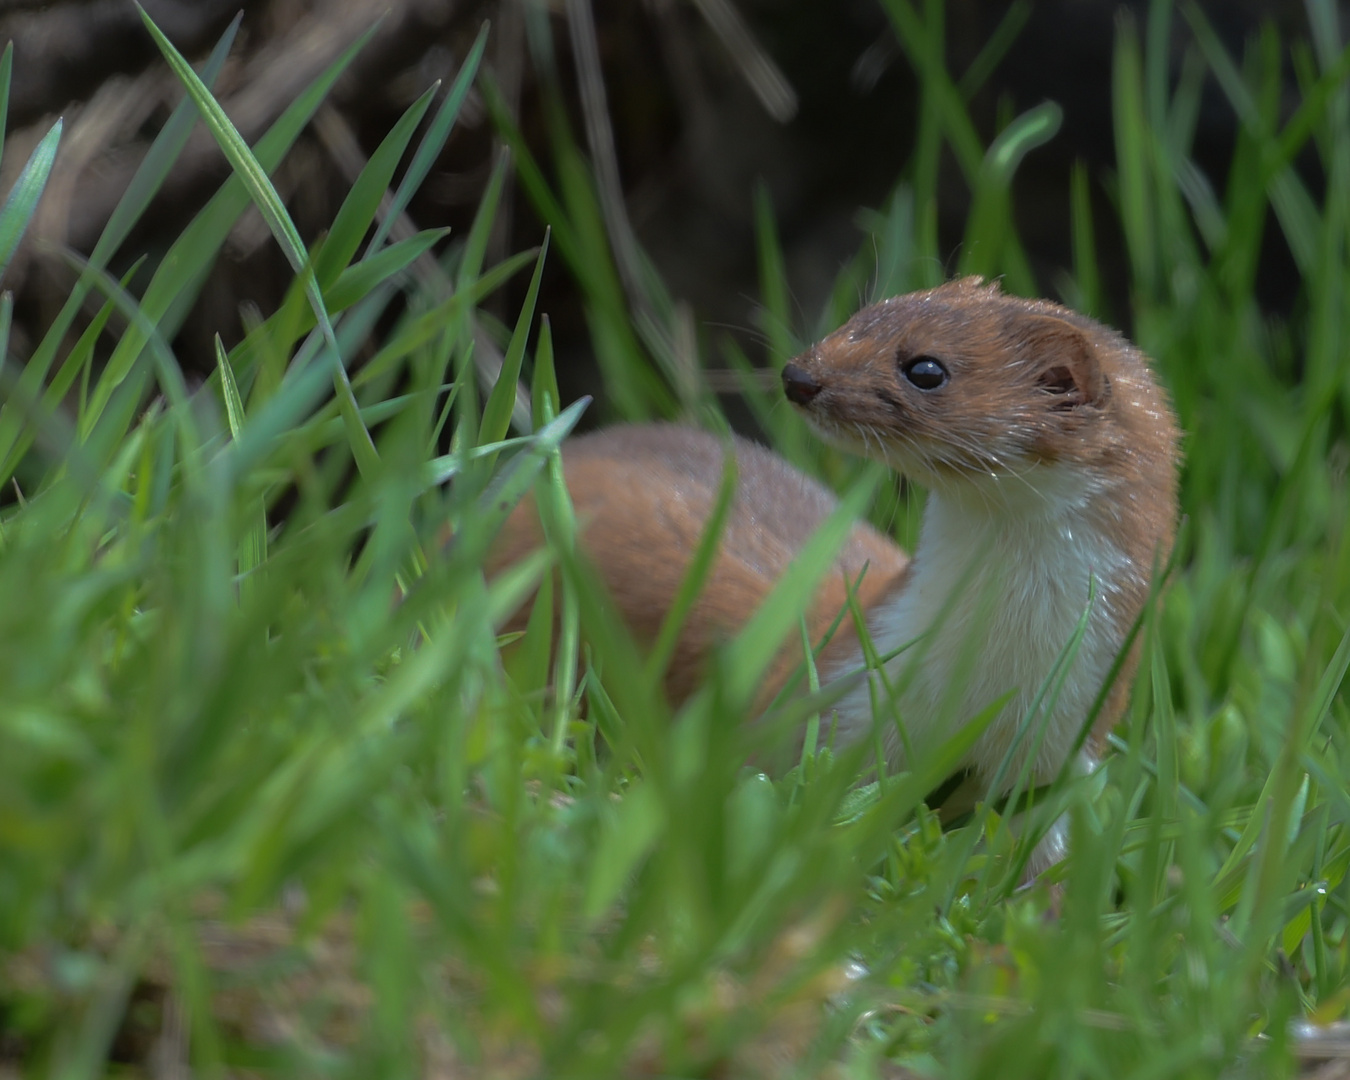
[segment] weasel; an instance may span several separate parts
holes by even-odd
[[[987,787],[1086,612],[1083,636],[1053,705],[1016,747],[1008,782],[1028,763],[1034,784],[1058,775],[1172,544],[1176,530],[1178,431],[1173,413],[1144,356],[1116,331],[1050,301],[1018,299],[975,277],[871,305],[782,369],[785,397],[826,441],[880,461],[929,491],[919,542],[912,558],[870,525],[856,524],[807,616],[813,642],[819,642],[847,602],[846,588],[866,567],[857,594],[877,656],[916,642],[884,663],[906,739],[891,718],[881,718],[890,763],[903,767],[907,747],[920,756],[1009,690],[1012,696],[974,744],[965,763]],[[653,641],[711,513],[722,474],[723,440],[692,429],[661,424],[618,427],[573,439],[563,449],[564,468],[586,549],[637,637]],[[710,648],[743,625],[836,503],[825,488],[760,446],[734,438],[740,486],[710,579],[688,619],[666,682],[676,703],[693,691]],[[816,660],[824,683],[862,668],[862,649],[848,615]],[[872,732],[874,689],[862,680],[837,702],[837,737],[851,742]],[[1078,766],[1091,767],[1099,740],[1121,714],[1137,657],[1132,651],[1108,697]],[[540,541],[531,510],[523,506],[509,519],[497,560],[512,560]],[[786,647],[764,686],[762,700],[770,700],[802,657]]]

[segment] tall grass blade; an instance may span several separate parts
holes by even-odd
[[[438,87],[434,86],[409,106],[369,159],[340,207],[321,250],[315,259],[314,268],[319,287],[326,294],[340,273],[347,268],[374,218],[413,133],[425,114]],[[372,245],[368,252],[379,250],[377,245]]]
[[[446,97],[423,138],[391,202],[389,210],[379,224],[366,252],[367,258],[379,251],[395,222],[425,179],[448,139],[479,66],[487,42],[488,26],[485,22],[462,65]]]
[[[172,338],[231,228],[250,200],[241,177],[232,176],[194,219],[165,254],[141,300],[140,306],[166,339]],[[267,170],[273,169],[321,103],[330,88],[374,32],[369,31],[355,42],[294,100],[253,148],[257,162]],[[113,393],[133,368],[147,341],[136,331],[124,335],[107,364],[82,419],[83,431],[97,422]]]
[[[4,369],[9,356],[10,334],[12,325],[13,307],[13,295],[5,290],[0,296],[0,385],[3,385]]]
[[[480,438],[489,441],[497,441],[505,437],[509,429],[518,394],[518,384],[528,337],[533,322],[537,297],[549,244],[549,234],[547,230],[539,251],[534,271],[495,384],[485,405],[480,430]]]
[[[197,106],[206,124],[261,213],[290,264],[303,282],[320,327],[332,353],[331,362],[335,389],[355,459],[363,475],[373,476],[378,469],[379,458],[369,432],[363,424],[320,288],[302,241],[284,205],[268,177],[268,173],[198,76],[138,4],[142,19],[161,51]]]
[[[35,211],[53,165],[62,130],[63,121],[59,118],[33,151],[0,210],[0,279],[19,245]]]
[[[11,82],[13,55],[13,42],[9,41],[0,55],[0,160],[3,160],[3,152],[8,114],[9,95]]]

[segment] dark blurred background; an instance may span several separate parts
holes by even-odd
[[[493,25],[485,63],[547,172],[552,167],[545,120],[549,99],[563,102],[579,144],[586,146],[570,20],[589,10],[600,57],[621,186],[633,229],[676,298],[687,301],[705,333],[731,332],[759,359],[753,192],[761,180],[772,197],[801,324],[810,326],[836,274],[863,244],[857,209],[882,204],[902,174],[914,137],[917,85],[879,0],[246,0],[240,37],[215,90],[246,138],[255,139],[304,86],[381,14],[380,28],[274,178],[307,242],[320,235],[367,156],[406,108],[434,79],[451,80],[485,19]],[[13,39],[15,54],[2,185],[8,189],[29,151],[59,113],[67,122],[55,170],[26,243],[3,283],[17,295],[14,349],[22,357],[65,297],[73,274],[54,249],[89,251],[158,127],[181,95],[129,0],[0,0],[0,40]],[[959,76],[1000,26],[1017,30],[1012,44],[971,105],[983,141],[996,135],[999,120],[1050,98],[1064,107],[1063,129],[1022,164],[1014,188],[1017,225],[1045,293],[1052,294],[1053,271],[1070,263],[1068,182],[1074,159],[1087,163],[1110,317],[1129,328],[1124,263],[1108,192],[1115,157],[1110,98],[1113,39],[1120,18],[1145,22],[1148,4],[1079,0],[1043,0],[1022,4],[949,0],[946,63]],[[242,334],[241,308],[273,309],[292,275],[255,211],[240,223],[175,348],[184,366],[200,375],[214,366],[209,342],[218,331],[229,345]],[[474,92],[440,161],[409,210],[417,227],[448,225],[464,236],[492,164],[497,140],[482,98]],[[120,272],[142,253],[154,261],[228,173],[222,156],[200,131],[113,268]],[[590,380],[585,324],[564,263],[552,257],[540,306],[553,320],[565,393],[582,392]],[[144,0],[145,8],[190,59],[203,57],[241,6],[240,0]],[[1307,33],[1303,5],[1286,0],[1225,0],[1200,6],[1235,56],[1266,21],[1287,40]],[[1233,114],[1211,83],[1202,102],[1196,159],[1220,192],[1235,133]],[[544,223],[519,189],[506,202],[489,259],[539,243]],[[940,209],[943,249],[954,267],[968,198],[958,172],[949,161]],[[1275,311],[1291,304],[1296,276],[1272,228],[1261,283],[1263,300]],[[1187,46],[1185,21],[1177,15],[1172,31],[1176,65]],[[516,296],[499,299],[505,314]]]

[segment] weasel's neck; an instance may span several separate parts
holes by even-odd
[[[883,657],[910,641],[917,642],[886,665],[888,681],[898,689],[899,714],[917,756],[933,751],[970,719],[1009,690],[1015,693],[977,742],[966,763],[990,781],[1033,707],[1038,713],[1013,757],[1010,784],[1038,741],[1032,778],[1041,783],[1057,774],[1114,659],[1134,614],[1121,599],[1137,593],[1139,569],[1105,527],[1093,504],[1102,494],[1089,489],[1072,471],[1042,465],[1033,479],[1003,478],[999,484],[1036,483],[1024,493],[976,490],[931,493],[911,571],[899,588],[871,609],[867,618],[876,653]],[[860,737],[872,724],[869,688],[864,683],[840,701],[839,716],[842,735]],[[1036,701],[1087,612],[1084,634],[1057,695],[1051,687]],[[886,736],[890,758],[903,765],[905,744],[892,725]],[[859,652],[835,674],[861,664]]]

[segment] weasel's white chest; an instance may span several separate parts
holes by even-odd
[[[932,751],[969,720],[1011,690],[1013,695],[977,742],[966,763],[990,779],[1014,742],[1016,771],[1035,747],[1033,778],[1042,783],[1060,770],[1120,645],[1113,593],[1128,560],[1108,538],[1075,528],[1077,515],[992,514],[987,505],[971,506],[930,499],[911,577],[900,595],[869,613],[869,627],[877,653],[883,656],[909,641],[915,644],[886,664],[887,681],[896,688],[899,717],[917,756]],[[851,740],[871,733],[872,691],[865,682],[849,692],[837,707],[841,735]],[[887,709],[879,719],[887,727],[888,758],[903,765],[904,743]],[[1086,612],[1084,634],[1071,660],[1067,651]],[[836,677],[861,665],[860,653],[829,674]],[[1064,678],[1056,694],[1057,664]],[[886,691],[878,686],[878,701],[887,702]]]

